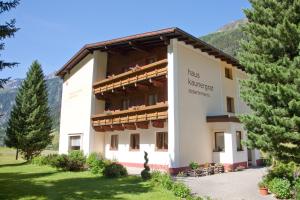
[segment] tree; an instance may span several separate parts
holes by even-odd
[[[18,92],[16,99],[16,103],[12,110],[8,125],[6,132],[7,136],[5,142],[7,146],[14,147],[21,152],[24,156],[26,160],[30,160],[33,157],[40,154],[41,151],[46,148],[46,146],[50,144],[52,139],[51,132],[51,120],[47,97],[46,83],[44,79],[44,75],[40,64],[35,60],[27,73],[27,76]]]
[[[15,19],[11,19],[10,21],[3,23],[5,24],[0,24],[0,51],[3,50],[4,50],[4,44],[2,41],[7,38],[13,37],[18,28],[15,27]],[[1,14],[10,10],[13,8],[14,8],[19,4],[19,0],[14,0],[12,1],[0,1],[0,14]],[[19,63],[13,62],[7,62],[3,60],[0,60],[0,71],[4,69],[5,68],[11,68],[17,65]],[[8,78],[3,78],[5,79],[0,79],[0,88],[3,88],[3,86],[8,80]]]
[[[269,153],[272,157],[280,161],[285,162],[293,161],[300,164],[300,0],[250,0],[252,8],[244,10],[249,22],[243,27],[247,37],[247,41],[243,41],[239,55],[239,59],[245,70],[250,77],[246,80],[242,81],[242,87],[241,96],[253,111],[249,114],[239,117],[248,132],[248,139],[246,143],[249,147],[256,148]]]
[[[150,171],[150,167],[148,165],[148,160],[149,162],[148,158],[148,154],[145,150],[144,153],[144,160],[145,160],[144,164],[144,168],[141,172],[141,176],[143,180],[147,180],[150,179],[151,176]]]

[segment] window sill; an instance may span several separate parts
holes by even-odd
[[[168,149],[157,149],[154,151],[159,152],[168,152]]]
[[[141,150],[139,149],[129,149],[130,152],[139,152]]]
[[[225,153],[225,151],[219,151],[213,150],[213,153]]]

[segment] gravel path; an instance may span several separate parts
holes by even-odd
[[[181,181],[182,181],[186,184],[191,188],[193,193],[197,194],[200,196],[208,196],[215,200],[276,200],[272,195],[262,196],[259,193],[257,185],[263,175],[266,174],[266,168],[251,168],[242,171],[236,172],[225,173],[216,175],[201,177],[194,177],[176,178]]]

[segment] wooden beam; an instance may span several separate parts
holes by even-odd
[[[169,45],[170,44],[170,40],[166,37],[164,36],[160,36],[160,40],[164,41],[165,46],[166,45]]]
[[[149,54],[149,52],[146,48],[141,46],[142,45],[139,45],[136,43],[132,41],[129,41],[129,45],[134,49],[138,51],[142,52],[146,54]]]
[[[105,130],[100,126],[95,126],[93,127],[96,132],[105,132]]]
[[[126,123],[125,125],[124,123],[124,128],[130,130],[136,130],[136,125],[133,123]]]
[[[135,83],[135,88],[139,89],[137,90],[145,91],[149,91],[149,87],[145,85],[139,83]]]
[[[121,124],[115,124],[113,125],[112,126],[113,130],[123,131],[125,129],[123,125]]]
[[[166,120],[153,120],[152,122],[152,126],[158,128],[164,128],[164,121]]]
[[[149,79],[149,82],[155,87],[163,87],[164,85],[164,83],[160,81],[151,79]]]
[[[113,131],[113,128],[109,125],[104,125],[101,127],[105,130],[103,131]]]
[[[149,121],[144,121],[146,122],[137,122],[136,124],[137,128],[144,129],[148,129],[149,127]]]

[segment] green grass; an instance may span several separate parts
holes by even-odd
[[[27,164],[21,160],[16,162],[14,159],[15,154],[11,149],[5,148],[0,148],[0,199],[68,199],[116,199],[120,200],[124,199],[142,200],[149,199],[154,200],[158,199],[163,200],[177,199],[171,192],[160,188],[151,186],[150,182],[143,182],[140,177],[134,176],[129,176],[125,178],[113,179],[107,179],[103,177],[96,176],[87,171],[83,172],[62,172],[50,167]]]

